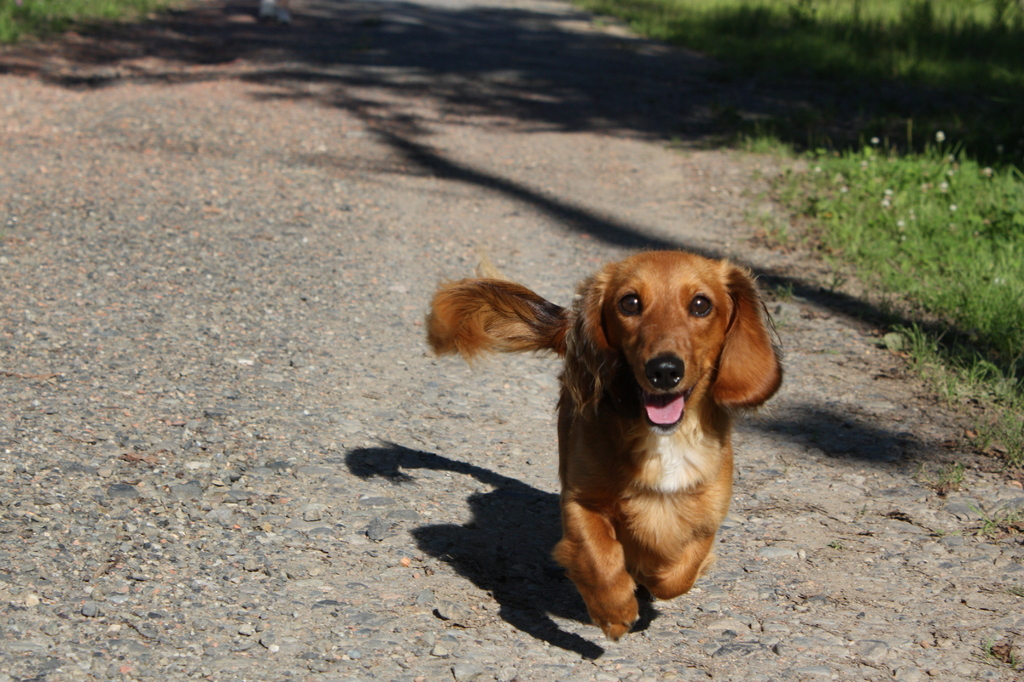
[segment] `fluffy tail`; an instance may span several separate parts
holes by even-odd
[[[486,351],[515,352],[549,350],[561,355],[565,353],[565,336],[570,324],[567,310],[546,300],[522,285],[500,279],[483,278],[462,280],[442,285],[434,297],[431,311],[427,317],[427,340],[437,354],[458,353],[468,359]]]

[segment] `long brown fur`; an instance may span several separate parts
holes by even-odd
[[[762,304],[748,271],[730,263],[677,251],[645,252],[609,265],[581,284],[577,301],[571,309],[561,308],[519,284],[498,279],[466,279],[440,286],[427,319],[428,341],[438,354],[459,353],[468,359],[484,351],[552,351],[565,357],[558,420],[563,537],[553,551],[586,602],[592,620],[614,641],[630,630],[639,615],[634,590],[642,584],[657,598],[670,599],[686,592],[713,561],[713,540],[730,501],[732,474],[731,422],[733,408],[751,408],[762,404],[776,392],[783,378],[779,355],[771,341]],[[666,424],[656,406],[683,395],[685,406],[677,422]],[[659,374],[657,365],[667,359],[675,372]],[[627,298],[638,300],[637,311],[622,302]],[[698,297],[711,303],[705,314]]]

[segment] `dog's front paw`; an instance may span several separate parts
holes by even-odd
[[[606,623],[598,624],[609,639],[613,641],[618,641],[622,636],[630,631],[633,626],[633,622],[627,623]]]
[[[596,626],[600,627],[606,636],[613,641],[619,640],[622,636],[630,631],[639,617],[638,606],[636,599],[631,597],[629,601],[617,607],[608,607],[604,605],[590,609],[591,619]]]

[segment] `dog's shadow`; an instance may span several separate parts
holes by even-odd
[[[362,478],[382,477],[398,484],[415,482],[414,469],[428,469],[469,476],[495,488],[492,492],[470,494],[467,501],[473,514],[471,521],[461,525],[451,524],[425,525],[411,531],[421,551],[447,563],[498,602],[500,617],[509,624],[534,637],[587,658],[596,658],[605,652],[603,648],[576,634],[561,629],[551,616],[590,623],[584,603],[562,569],[550,558],[551,550],[560,537],[560,515],[557,495],[538,490],[517,480],[478,466],[457,461],[438,455],[386,443],[378,447],[357,449],[347,453],[346,462],[351,472]],[[641,599],[641,617],[633,631],[645,629],[657,615],[648,599]]]

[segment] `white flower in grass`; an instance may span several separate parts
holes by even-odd
[[[870,141],[872,145],[877,146],[880,144],[880,139],[877,137],[872,137]]]
[[[944,132],[942,131],[937,131],[935,135],[935,138],[937,142],[941,143],[945,141],[946,137]]]
[[[890,197],[893,196],[894,192],[892,189],[887,189],[883,192],[886,197]]]
[[[949,187],[949,186],[947,182],[944,182],[940,183],[939,188],[940,192],[944,193],[948,193]]]
[[[981,171],[984,176],[990,178],[993,176],[994,172],[992,168],[990,167],[986,167]]]
[[[958,208],[959,207],[955,204],[951,204],[949,207],[949,209],[951,212],[955,212]]]
[[[896,224],[899,230],[901,231],[903,230],[905,226],[905,221],[901,219],[899,220],[898,220]]]

